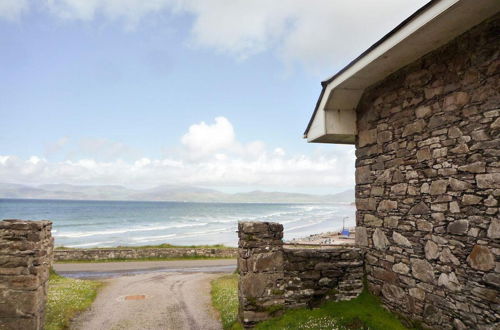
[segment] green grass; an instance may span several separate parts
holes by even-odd
[[[358,329],[391,330],[400,330],[407,329],[396,316],[383,308],[380,303],[377,297],[364,290],[360,296],[350,301],[334,302],[328,302],[319,308],[311,310],[307,309],[301,309],[288,311],[281,317],[263,322],[257,325],[255,329],[260,330],[291,329],[313,329],[317,330],[336,329]]]
[[[46,308],[45,330],[51,330],[68,329],[71,319],[75,317],[78,313],[84,311],[91,305],[95,298],[100,287],[103,285],[102,282],[96,281],[72,279],[60,276],[53,271],[51,271],[48,288],[48,296]]]
[[[237,321],[238,307],[238,280],[239,276],[235,273],[230,275],[222,276],[212,281],[211,286],[211,293],[213,306],[218,310],[224,330],[232,329],[231,330],[243,329]]]
[[[394,314],[384,309],[377,297],[364,290],[360,296],[350,301],[334,302],[329,302],[316,309],[305,309],[289,310],[279,317],[257,324],[255,330],[289,330],[312,329],[316,330],[345,329],[401,330],[407,329]],[[219,311],[224,330],[243,329],[237,320],[238,308],[238,295],[237,291],[238,275],[234,274],[221,277],[212,281],[212,301],[215,308]]]
[[[140,249],[163,248],[191,248],[189,249],[198,248],[204,248],[221,249],[230,248],[222,244],[208,245],[190,245],[186,246],[182,245],[174,245],[167,243],[155,245],[133,246],[121,246],[106,248],[99,247],[89,248],[93,250],[98,249]],[[59,250],[66,250],[77,249],[75,248],[67,247],[63,246],[59,246],[54,249]]]
[[[218,257],[206,256],[183,256],[179,257],[145,257],[133,259],[134,258],[115,258],[109,259],[87,260],[59,260],[54,263],[97,263],[118,262],[125,262],[148,261],[166,261],[189,260],[200,260],[223,259],[236,259],[233,257],[222,257],[216,256]]]

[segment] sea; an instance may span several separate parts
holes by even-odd
[[[315,204],[259,203],[207,203],[173,202],[113,201],[38,200],[28,199],[0,199],[0,219],[49,220],[53,222],[52,234],[55,239],[55,245],[77,248],[153,245],[167,243],[178,245],[190,245],[223,244],[229,246],[237,246],[237,222],[242,221],[269,221],[284,224],[284,239],[289,240],[329,231],[339,231],[344,226],[355,227],[355,207],[347,203]]]

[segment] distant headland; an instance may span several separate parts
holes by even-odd
[[[48,184],[35,186],[6,183],[0,183],[0,198],[19,199],[47,199],[107,201],[112,200],[135,201],[164,201],[187,202],[215,202],[240,203],[352,203],[354,199],[354,190],[350,189],[336,194],[320,195],[298,193],[255,191],[231,194],[212,189],[188,186],[162,185],[154,188],[141,190],[137,189],[132,189],[117,185],[80,185],[58,184]]]

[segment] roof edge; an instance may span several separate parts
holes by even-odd
[[[321,82],[322,89],[319,97],[316,103],[315,108],[306,128],[303,134],[305,139],[306,138],[315,116],[317,112],[323,96],[327,86],[330,83],[347,70],[376,48],[386,40],[396,33],[409,23],[431,7],[437,3],[442,0],[431,0],[408,17],[386,34],[380,39],[372,45],[330,78]]]

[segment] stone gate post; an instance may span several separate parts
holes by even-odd
[[[52,260],[53,240],[51,233],[51,221],[2,220],[0,224],[0,329],[21,329],[26,330],[43,329],[49,272]]]
[[[265,222],[242,222],[238,223],[239,246],[238,266],[240,274],[239,289],[239,314],[240,322],[247,328],[251,327],[257,323],[280,313],[284,305],[284,261],[282,236],[283,238],[283,228],[281,224]]]

